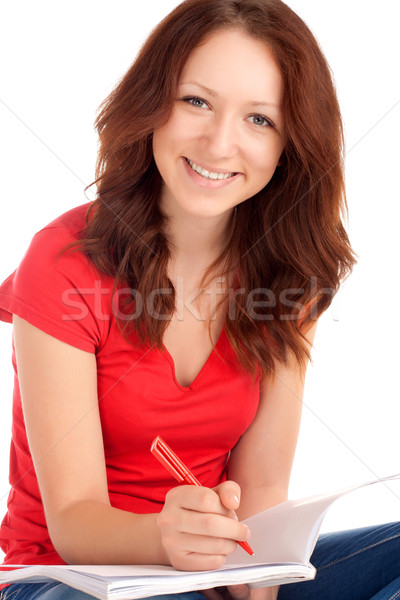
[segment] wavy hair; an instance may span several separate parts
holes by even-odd
[[[156,289],[171,289],[171,294],[159,294],[154,298],[153,309],[164,318],[155,318],[144,304],[139,316],[134,313],[135,293],[124,300],[124,319],[117,318],[121,331],[131,342],[163,348],[163,334],[175,310],[176,293],[167,273],[172,248],[165,234],[166,221],[159,208],[162,180],[154,161],[152,150],[152,133],[167,121],[172,109],[181,71],[192,50],[214,32],[226,28],[238,29],[266,44],[280,67],[284,84],[282,111],[286,143],[280,163],[268,185],[253,197],[238,205],[226,247],[203,277],[202,284],[217,273],[237,272],[237,290],[229,295],[230,308],[223,325],[241,366],[253,376],[259,367],[264,376],[272,375],[276,361],[287,363],[291,353],[301,367],[311,357],[304,333],[330,304],[342,281],[352,270],[355,260],[343,223],[347,214],[343,170],[343,132],[340,111],[329,66],[315,38],[306,24],[281,0],[185,0],[153,30],[130,68],[100,107],[95,123],[100,140],[96,174],[97,196],[88,211],[85,228],[79,242],[81,248],[100,271],[115,278],[114,292],[121,284],[147,298]],[[249,304],[249,296],[257,303],[257,315]]]

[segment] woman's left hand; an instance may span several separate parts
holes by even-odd
[[[206,597],[207,600],[276,600],[278,595],[279,586],[266,587],[260,588],[251,588],[245,584],[238,585],[233,585],[222,588],[217,588],[199,591]]]

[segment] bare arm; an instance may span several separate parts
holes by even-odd
[[[289,482],[300,426],[306,369],[300,370],[293,358],[288,366],[276,365],[275,378],[261,382],[259,407],[254,421],[233,450],[228,467],[229,478],[239,483],[242,491],[240,508],[237,513],[242,519],[287,499]],[[314,340],[316,323],[308,332],[306,336],[311,345]]]
[[[41,331],[15,315],[14,330],[17,363],[27,435],[42,497],[50,537],[58,553],[67,563],[82,564],[172,564],[178,568],[196,570],[216,568],[225,562],[227,554],[235,550],[235,539],[245,540],[247,528],[232,518],[229,503],[223,506],[218,491],[190,486],[175,487],[168,495],[161,514],[135,514],[110,506],[107,484],[104,450],[97,394],[97,372],[95,355],[75,348]],[[229,498],[229,486],[234,484],[227,482],[221,485]]]
[[[103,444],[97,397],[96,355],[75,348],[52,337],[14,315],[14,332],[17,362],[24,415],[29,443],[42,497],[50,536],[56,549],[65,561],[71,563],[166,563],[166,557],[156,523],[156,515],[136,515],[110,507],[108,493]]]
[[[262,382],[260,393],[260,402],[257,414],[252,424],[233,450],[228,467],[228,477],[238,483],[241,489],[241,498],[240,507],[237,511],[238,516],[243,519],[287,499],[289,482],[299,431],[302,409],[302,403],[306,370],[301,371],[293,359],[288,367],[277,366],[274,379]],[[278,587],[250,590],[245,585],[231,590],[233,597],[239,600],[245,600],[250,597],[254,600],[275,600],[278,592]],[[308,342],[312,345],[316,329],[316,322],[308,331],[306,335]]]

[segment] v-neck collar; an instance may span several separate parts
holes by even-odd
[[[225,334],[225,324],[224,324],[221,331],[217,341],[211,352],[203,365],[189,386],[184,386],[179,383],[176,377],[175,364],[174,360],[172,356],[164,344],[163,350],[159,351],[163,354],[170,364],[172,372],[173,379],[176,385],[180,390],[185,392],[193,390],[196,386],[200,378],[204,373],[207,368],[212,361],[215,355],[215,351],[221,343],[222,339]]]

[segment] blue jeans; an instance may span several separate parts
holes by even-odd
[[[400,600],[400,522],[347,531],[321,535],[310,561],[317,569],[316,579],[312,581],[282,585],[279,591],[278,600]],[[57,582],[41,583],[12,584],[2,591],[1,600],[93,600],[93,597]],[[200,592],[190,592],[188,593],[168,595],[154,597],[154,600],[205,600]]]
[[[58,582],[50,582],[46,583],[29,583],[21,584],[19,583],[13,584],[2,590],[1,596],[1,600],[94,600],[94,597],[85,593]],[[150,597],[142,600],[205,600],[205,598],[200,592],[188,592],[186,593],[163,595]]]
[[[316,580],[281,586],[278,596],[279,600],[400,600],[400,522],[334,533],[321,535],[311,558],[311,563],[317,568]]]

